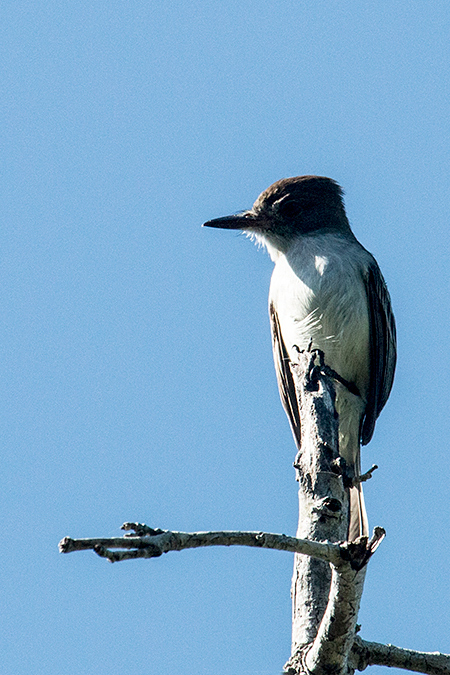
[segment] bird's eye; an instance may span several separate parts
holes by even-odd
[[[301,205],[297,200],[291,199],[287,199],[280,202],[278,206],[278,211],[281,216],[287,218],[291,218],[295,217],[299,214],[302,209]]]

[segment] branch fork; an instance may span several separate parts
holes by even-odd
[[[450,675],[450,655],[418,652],[365,641],[358,636],[357,618],[367,564],[385,536],[383,528],[375,528],[372,538],[362,537],[353,542],[346,542],[348,527],[348,488],[355,485],[355,479],[347,475],[345,464],[338,451],[338,422],[335,406],[334,381],[340,382],[356,395],[351,386],[325,364],[323,352],[311,349],[299,353],[299,364],[292,366],[301,416],[302,446],[294,464],[299,485],[300,518],[296,537],[264,532],[175,532],[149,527],[142,523],[126,522],[122,527],[126,534],[122,537],[74,539],[66,537],[58,544],[62,553],[89,549],[111,562],[142,558],[156,558],[167,552],[207,546],[247,546],[293,552],[295,557],[292,587],[293,613],[292,654],[283,671],[288,675],[351,675],[356,670],[363,670],[369,665],[393,666],[431,675]],[[363,482],[370,478],[377,467],[373,467],[356,481]]]

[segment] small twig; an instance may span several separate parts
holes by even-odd
[[[374,464],[368,471],[358,477],[353,478],[353,482],[356,486],[357,483],[362,483],[372,478],[372,476],[373,472],[379,468],[378,465]]]

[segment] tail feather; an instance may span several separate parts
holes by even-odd
[[[369,532],[367,513],[366,512],[362,486],[363,485],[359,484],[356,486],[350,488],[349,500],[350,504],[349,508],[350,512],[349,522],[348,539],[349,541],[353,541],[362,536],[368,536]]]
[[[349,477],[358,479],[361,474],[360,461],[360,423],[365,407],[365,401],[360,397],[355,396],[342,386],[336,386],[336,407],[339,417],[339,454],[345,459]],[[355,486],[349,489],[349,517],[348,540],[353,541],[359,537],[368,535],[368,520],[365,507],[362,484],[357,482]]]

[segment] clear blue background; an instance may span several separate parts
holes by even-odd
[[[4,599],[1,617],[3,674],[85,675],[135,672],[234,675],[278,674],[290,651],[290,554],[242,549],[208,549],[169,554],[159,559],[111,565],[89,552],[60,556],[56,545],[63,536],[116,536],[124,520],[139,520],[155,527],[184,530],[245,529],[295,533],[297,518],[297,490],[292,463],[296,451],[279,399],[273,370],[266,298],[273,263],[241,235],[200,229],[203,221],[250,207],[257,195],[277,178],[310,173],[332,176],[345,187],[348,214],[357,238],[378,258],[389,286],[398,323],[399,361],[393,394],[362,457],[364,470],[376,461],[381,467],[365,489],[371,525],[383,525],[389,534],[369,566],[360,619],[363,638],[419,649],[450,652],[448,559],[450,507],[449,426],[449,56],[450,12],[448,1],[260,1],[4,1],[0,9],[1,136],[0,339],[3,540],[0,579]]]

